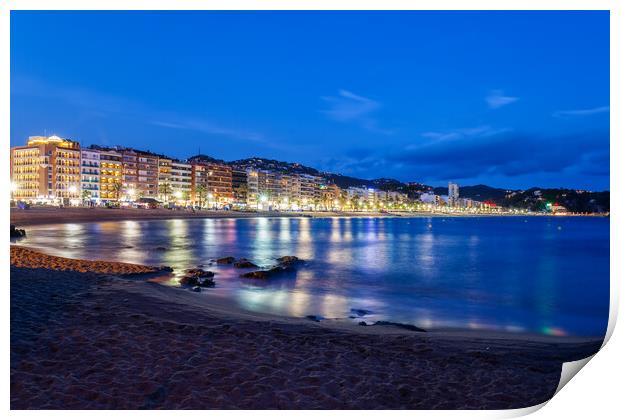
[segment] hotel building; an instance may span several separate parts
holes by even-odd
[[[122,172],[122,154],[117,151],[109,149],[92,149],[99,151],[100,161],[100,197],[103,202],[107,202],[118,201],[122,195],[122,185],[123,181]]]
[[[159,156],[147,152],[137,151],[137,191],[138,197],[152,198],[157,199],[158,195],[159,165]]]
[[[213,161],[205,157],[199,155],[189,159],[188,162],[192,167],[192,187],[191,200],[198,205],[204,199],[203,195],[206,189],[206,199],[208,207],[218,207],[233,204],[232,169],[230,166],[220,162]]]
[[[172,193],[176,200],[186,202],[190,200],[192,188],[192,164],[186,163],[176,160],[171,160],[170,178],[170,182]]]
[[[158,192],[159,200],[167,203],[173,196],[171,181],[171,173],[172,159],[165,157],[160,157],[158,160]]]
[[[80,200],[80,143],[55,136],[30,136],[26,146],[11,147],[11,186],[13,200],[60,202],[64,204],[69,204],[71,200]]]
[[[81,179],[82,199],[94,202],[99,202],[101,198],[100,189],[100,152],[95,149],[87,149],[81,149]]]

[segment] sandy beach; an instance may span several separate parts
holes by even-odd
[[[117,209],[70,207],[63,208],[47,207],[34,207],[28,210],[11,208],[10,215],[11,224],[22,226],[73,222],[74,223],[87,222],[137,220],[187,219],[194,218],[241,218],[264,217],[394,217],[398,215],[375,212],[255,212],[212,210],[205,210],[192,212],[191,210],[147,209],[139,209],[127,208]]]
[[[244,211],[205,210],[192,212],[191,210],[145,209],[124,208],[120,209],[69,207],[64,208],[48,207],[34,207],[27,210],[14,208],[10,209],[10,223],[20,227],[45,224],[65,223],[69,220],[74,223],[131,220],[153,220],[203,218],[242,218],[265,217],[308,217],[317,218],[340,217],[471,217],[505,217],[514,216],[517,214],[481,214],[417,212],[400,212],[396,211],[382,212],[317,211],[313,212],[309,211],[298,212],[270,211],[252,212]]]
[[[530,406],[548,400],[557,388],[562,362],[583,358],[597,351],[602,341],[593,340],[476,333],[420,333],[389,326],[359,326],[246,313],[225,304],[214,305],[200,295],[178,288],[171,288],[144,279],[118,276],[135,272],[118,263],[84,262],[34,254],[25,248],[13,247],[11,253],[11,409],[128,409],[151,408],[176,409],[431,409],[500,409]],[[94,272],[84,273],[72,269],[91,264]],[[40,268],[45,261],[56,269]],[[140,272],[148,273],[154,267],[143,267]]]

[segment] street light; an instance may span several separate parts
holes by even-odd
[[[182,192],[180,191],[175,191],[174,196],[178,199],[182,198]]]
[[[77,192],[77,187],[75,185],[71,185],[69,188],[69,192],[73,194]]]

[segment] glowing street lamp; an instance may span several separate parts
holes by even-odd
[[[181,191],[175,191],[174,195],[177,199],[181,199],[183,195]]]
[[[75,185],[71,185],[69,188],[69,192],[73,194],[77,192],[77,187]]]

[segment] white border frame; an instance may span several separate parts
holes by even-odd
[[[610,65],[610,136],[611,140],[610,190],[614,191],[618,178],[618,170],[614,169],[618,161],[618,145],[614,140],[618,138],[617,99],[618,51],[620,2],[611,0],[468,0],[428,0],[424,1],[386,0],[380,1],[354,0],[298,0],[293,3],[280,0],[232,0],[226,1],[172,0],[91,0],[87,1],[65,0],[50,1],[40,0],[0,0],[0,58],[0,77],[3,95],[0,104],[0,130],[5,146],[0,148],[0,161],[9,162],[10,116],[10,15],[10,10],[234,10],[487,10],[610,10],[611,38]],[[592,366],[575,381],[551,400],[548,407],[536,415],[580,418],[587,414],[605,418],[613,416],[604,414],[618,412],[616,387],[618,382],[620,347],[616,339],[607,344],[615,327],[618,311],[619,286],[620,276],[618,258],[611,258],[610,320],[603,351],[593,359]],[[440,411],[392,411],[388,412],[354,411],[320,412],[324,416],[359,420],[384,416],[403,419],[413,415],[418,416],[476,418],[514,417],[531,413],[546,404],[521,410],[452,412]],[[2,390],[6,410],[10,408],[9,393],[9,338],[10,300],[8,275],[9,259],[9,245],[7,241],[1,254],[4,277],[3,310],[4,343],[2,350],[5,372]],[[40,416],[48,418],[79,418],[85,416],[102,419],[109,414],[102,411],[56,411],[14,412],[10,415],[17,418]],[[228,411],[207,412],[192,411],[180,415],[200,419],[209,416],[226,419],[250,414]],[[4,206],[0,206],[6,225],[9,221],[9,165],[6,163],[6,182],[0,182],[0,197],[7,197]],[[156,418],[179,416],[178,412],[125,412],[114,413],[122,418],[145,416]],[[620,256],[618,245],[618,222],[612,217],[610,250],[612,255]],[[288,417],[291,413],[256,411],[250,415],[259,419]],[[308,420],[316,415],[311,411],[300,411],[293,414]],[[611,194],[611,209],[618,209],[618,197]]]

